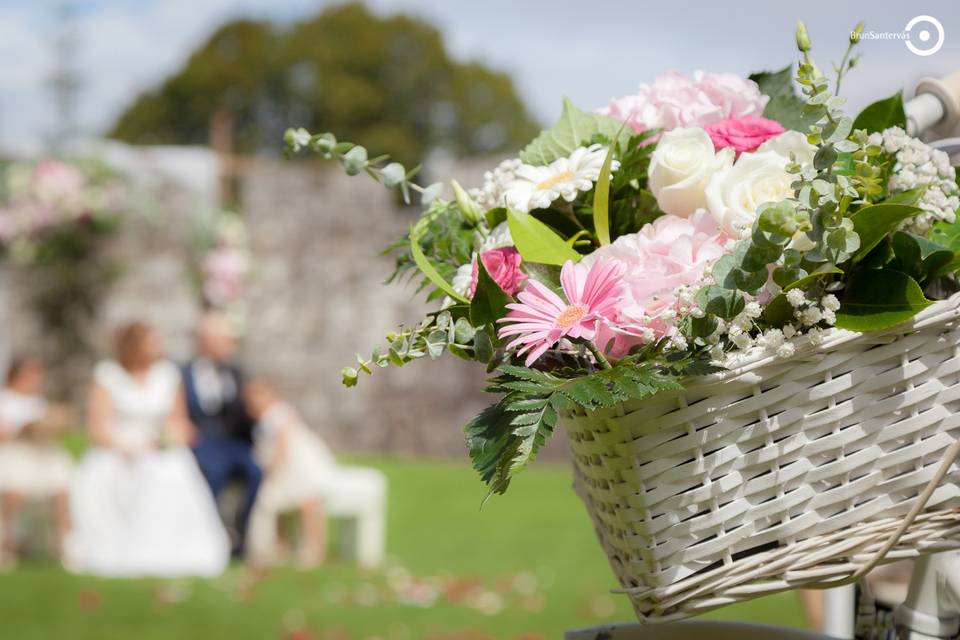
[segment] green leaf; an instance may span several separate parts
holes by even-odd
[[[474,348],[474,359],[479,362],[488,363],[494,358],[495,353],[491,337],[492,327],[490,333],[485,327],[477,330],[473,338]]]
[[[915,215],[921,211],[919,207],[901,204],[880,203],[866,206],[854,213],[850,218],[860,239],[860,246],[853,258],[854,262],[860,261],[885,237],[897,228],[901,222]]]
[[[792,63],[777,71],[766,71],[750,74],[749,79],[757,83],[761,92],[770,97],[785,96],[796,97],[793,81],[793,67]]]
[[[762,315],[763,319],[774,327],[781,327],[793,321],[794,307],[787,301],[786,292],[798,288],[804,289],[817,280],[831,275],[844,273],[840,269],[832,265],[824,265],[815,272],[798,279],[788,285],[764,307]]]
[[[711,285],[700,290],[697,294],[698,305],[706,312],[727,320],[731,319],[741,312],[745,306],[745,302],[741,293],[737,291],[726,289],[718,285]]]
[[[931,277],[941,276],[941,270],[952,262],[955,254],[952,250],[926,238],[912,234],[896,231],[892,237],[892,247],[897,260],[895,265],[897,269],[914,277],[918,282],[923,283]]]
[[[593,206],[594,229],[601,246],[610,244],[609,206],[610,190],[611,168],[616,145],[609,145],[595,188]]]
[[[953,223],[949,223],[942,221],[935,224],[930,234],[930,239],[954,251],[960,251],[960,220]]]
[[[620,140],[626,142],[630,136],[629,132],[623,132],[622,123],[608,116],[595,113],[582,111],[573,105],[569,99],[564,98],[562,111],[560,119],[553,127],[540,133],[519,155],[520,159],[527,164],[546,165],[561,157],[566,157],[577,148],[589,144],[597,136],[601,136],[610,141]]]
[[[893,327],[907,321],[933,302],[926,299],[918,283],[911,277],[901,272],[888,269],[870,269],[857,272],[848,280],[835,325],[840,328],[862,332],[877,331]]]
[[[419,243],[419,235],[415,233],[413,227],[411,227],[410,236],[410,248],[411,254],[417,266],[421,271],[437,288],[441,290],[453,299],[465,303],[470,303],[465,297],[456,292],[453,288],[440,274],[424,254]]]
[[[527,213],[509,209],[507,213],[508,225],[515,245],[524,261],[529,262],[553,265],[562,265],[569,260],[576,262],[582,257],[579,253],[567,245],[565,241],[546,225]]]
[[[750,79],[754,81],[759,85],[761,93],[770,97],[762,116],[776,121],[788,129],[805,132],[815,120],[817,116],[804,112],[805,103],[795,92],[793,81],[793,68],[791,64],[778,71],[772,72],[761,72],[750,75]]]
[[[511,301],[510,297],[493,279],[489,274],[482,260],[479,256],[477,262],[478,279],[476,289],[470,307],[470,323],[478,327],[491,324],[505,315],[505,305]]]
[[[902,91],[898,92],[889,98],[872,103],[865,108],[858,114],[853,123],[853,129],[864,129],[868,132],[881,132],[885,129],[895,126],[906,128],[906,118],[902,98]]]

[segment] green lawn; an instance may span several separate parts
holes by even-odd
[[[495,496],[480,510],[483,488],[465,463],[416,460],[366,460],[390,477],[389,562],[383,571],[365,574],[337,557],[321,570],[310,572],[282,570],[256,581],[239,565],[214,581],[102,580],[71,576],[50,565],[27,562],[14,572],[0,576],[0,638],[22,640],[67,638],[74,640],[227,638],[233,640],[288,640],[403,639],[560,638],[564,629],[632,618],[625,597],[607,593],[616,584],[592,532],[584,509],[570,489],[569,471],[560,466],[538,465],[521,476],[505,497]],[[713,617],[799,626],[803,623],[796,595],[787,593],[727,608]]]

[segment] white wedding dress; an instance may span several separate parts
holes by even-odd
[[[222,572],[229,560],[230,547],[228,537],[220,521],[213,498],[192,454],[185,446],[156,448],[132,456],[109,448],[93,447],[86,455],[77,472],[71,493],[73,528],[68,540],[67,555],[70,570],[104,576],[213,576]],[[136,381],[116,362],[104,361],[96,366],[93,379],[109,393],[112,411],[109,427],[113,439],[123,445],[139,449],[157,444],[172,410],[180,383],[180,373],[173,363],[162,361],[154,364],[143,382]]]

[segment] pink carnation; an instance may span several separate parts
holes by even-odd
[[[728,118],[722,121],[704,127],[714,144],[717,150],[727,147],[731,147],[738,153],[754,151],[765,141],[785,132],[785,128],[776,121],[756,116],[747,116],[740,118]]]
[[[514,296],[520,289],[523,282],[528,277],[520,268],[522,260],[518,250],[513,247],[502,247],[485,251],[479,256],[492,279],[508,294]],[[478,262],[474,260],[469,295],[472,300],[476,290],[478,279]]]
[[[599,329],[595,342],[602,350],[611,344],[610,355],[615,358],[624,355],[634,346],[675,334],[674,316],[680,306],[676,293],[677,287],[701,284],[706,269],[724,254],[724,245],[728,239],[720,230],[714,218],[702,208],[688,218],[666,215],[643,227],[638,233],[621,236],[612,244],[601,247],[580,262],[586,267],[597,261],[615,260],[625,265],[623,303],[617,317]]]
[[[676,71],[671,71],[660,75],[650,84],[642,83],[638,93],[613,100],[610,105],[597,111],[629,124],[637,132],[656,127],[669,130],[679,127],[708,125],[729,118],[739,118],[761,114],[769,98],[761,93],[755,82],[730,73],[713,74],[697,71],[688,76]]]

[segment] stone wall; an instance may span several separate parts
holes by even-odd
[[[402,370],[390,368],[362,377],[357,388],[347,389],[340,384],[340,368],[354,363],[356,353],[366,354],[400,323],[417,323],[427,308],[411,286],[381,286],[392,267],[392,258],[379,252],[406,231],[417,211],[397,206],[393,195],[363,176],[347,177],[334,165],[261,159],[249,163],[241,187],[242,213],[248,225],[254,259],[248,322],[241,359],[251,373],[271,378],[337,451],[433,455],[463,455],[462,425],[490,401],[482,392],[483,367],[448,357],[412,363]],[[110,158],[130,174],[138,192],[138,210],[111,248],[127,267],[105,300],[91,336],[101,353],[108,352],[112,328],[138,317],[153,322],[163,334],[171,357],[182,360],[190,354],[191,330],[199,314],[198,300],[189,279],[189,236],[197,216],[208,214],[216,202],[218,164],[210,151],[117,147]],[[16,351],[44,351],[44,341],[23,302],[30,274],[6,272],[0,290],[8,293],[2,323]],[[88,359],[64,363],[54,354],[45,351],[80,399],[91,363]],[[483,169],[494,164],[489,159],[443,165],[443,175],[457,175],[466,184],[478,183]],[[564,449],[560,443],[552,445],[553,457]]]

